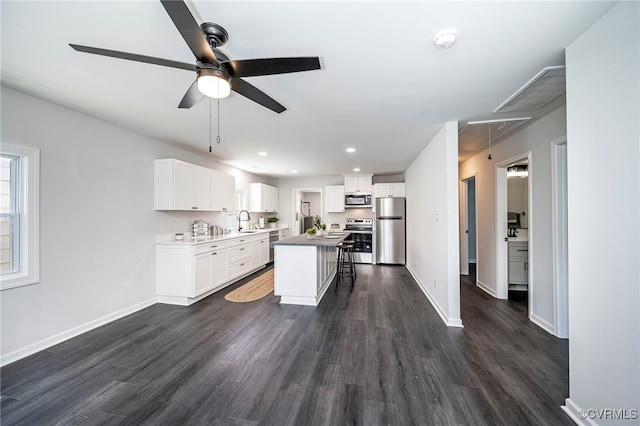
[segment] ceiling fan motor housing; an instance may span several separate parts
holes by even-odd
[[[221,26],[217,24],[209,22],[203,22],[200,26],[210,46],[214,48],[222,46],[228,41],[229,37],[228,32]]]

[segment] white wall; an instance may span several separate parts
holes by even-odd
[[[458,137],[457,122],[447,122],[437,135],[433,138],[405,172],[407,216],[407,267],[447,325],[461,326],[459,299],[459,231],[458,208]]]
[[[260,177],[236,170],[203,156],[174,147],[15,91],[2,86],[2,141],[31,146],[41,149],[40,227],[41,231],[41,283],[0,292],[1,322],[1,349],[2,363],[6,363],[79,333],[102,322],[155,302],[154,245],[156,235],[188,230],[194,219],[203,219],[222,226],[226,222],[224,213],[163,212],[153,211],[153,167],[155,158],[177,158],[236,175],[240,187],[248,186],[249,181],[262,181]],[[126,280],[131,284],[131,292],[123,293],[123,284]]]
[[[551,142],[566,135],[566,108],[563,106],[532,123],[519,132],[492,147],[492,160],[486,159],[489,152],[485,151],[461,163],[459,167],[459,175],[461,179],[477,173],[477,211],[478,227],[477,278],[480,286],[492,295],[496,296],[496,167],[496,163],[531,152],[531,163],[529,167],[532,190],[532,204],[529,208],[531,212],[528,224],[535,233],[529,234],[530,244],[533,248],[530,261],[532,290],[531,295],[531,319],[549,332],[553,332],[554,312],[552,241],[551,157]],[[569,148],[572,141],[568,140]]]
[[[640,201],[640,132],[639,128],[640,106],[640,4],[636,2],[620,2],[566,49],[567,77],[568,179],[568,220],[570,397],[566,407],[574,414],[579,407],[586,410],[600,408],[640,410],[640,296],[638,274],[640,259],[640,231],[639,221]],[[595,418],[600,425],[638,424],[638,418],[625,421]],[[611,42],[611,34],[616,34],[615,42]]]

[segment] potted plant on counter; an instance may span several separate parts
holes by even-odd
[[[306,230],[307,238],[310,239],[315,239],[317,231],[315,227],[313,227]]]
[[[267,218],[267,227],[270,228],[275,228],[277,225],[277,221],[278,223],[279,219],[278,217],[271,217]]]
[[[324,223],[319,215],[316,215],[314,219],[314,223],[315,229],[316,229],[319,236],[322,236],[326,229],[326,224]]]

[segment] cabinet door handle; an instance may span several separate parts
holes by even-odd
[[[238,266],[244,266],[245,264],[246,263],[242,263]]]
[[[216,245],[214,246],[209,247],[211,248],[214,249],[212,248],[216,248],[219,246]]]
[[[246,240],[240,240],[240,242],[244,242]]]
[[[217,252],[213,252],[215,253],[212,253],[212,255],[217,255]]]
[[[528,249],[517,249],[518,252],[528,252]]]
[[[240,248],[240,252],[241,251],[245,250],[244,246],[243,248]]]

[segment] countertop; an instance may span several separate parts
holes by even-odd
[[[281,227],[261,229],[249,232],[239,232],[235,231],[227,234],[194,239],[185,235],[185,240],[176,241],[174,234],[170,234],[162,236],[158,236],[156,240],[156,244],[171,245],[192,245],[205,244],[214,241],[224,241],[238,238],[254,236],[254,235],[267,234],[272,231],[279,230],[288,229],[288,226],[281,226]]]
[[[308,239],[307,234],[303,234],[291,237],[286,238],[272,243],[273,246],[280,245],[286,245],[309,246],[336,246],[345,239],[349,237],[349,232],[343,235],[339,235],[339,238],[332,238],[320,237],[316,236],[316,238],[312,239]]]
[[[518,232],[516,237],[507,237],[508,241],[511,242],[528,242],[528,229],[518,229]]]

